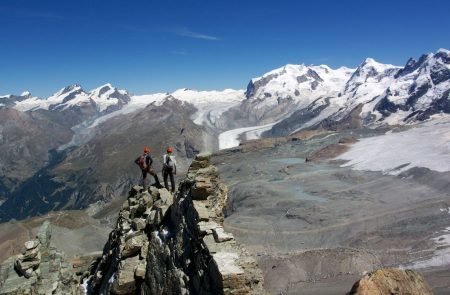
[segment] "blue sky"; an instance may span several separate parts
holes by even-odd
[[[193,0],[120,0],[79,0],[75,1],[47,0],[0,0],[0,94],[17,93],[27,90],[38,96],[45,97],[67,85],[78,83],[88,90],[109,82],[118,87],[138,94],[158,92],[170,92],[183,87],[204,90],[231,88],[245,88],[250,79],[287,63],[326,64],[332,67],[346,66],[355,67],[367,57],[372,57],[381,62],[403,65],[409,57],[418,57],[422,54],[450,47],[450,0],[410,1],[317,0],[313,1]]]

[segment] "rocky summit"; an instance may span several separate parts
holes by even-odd
[[[262,273],[254,259],[233,237],[222,228],[223,212],[227,197],[227,188],[219,180],[216,168],[210,164],[209,155],[199,155],[193,162],[188,172],[187,178],[181,183],[178,192],[173,196],[165,189],[157,189],[153,187],[144,192],[138,185],[132,189],[119,214],[118,221],[105,246],[102,258],[93,265],[88,282],[88,293],[95,294],[264,294]]]

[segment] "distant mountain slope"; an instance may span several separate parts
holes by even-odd
[[[172,98],[168,98],[159,105],[150,105],[145,108],[123,116],[117,116],[95,126],[91,131],[93,135],[91,139],[83,144],[69,148],[58,154],[49,165],[44,167],[10,193],[7,199],[0,207],[0,221],[5,221],[11,218],[21,219],[26,217],[44,214],[52,210],[73,209],[85,208],[91,204],[98,201],[105,202],[125,193],[133,183],[137,183],[140,177],[140,171],[134,163],[134,159],[141,154],[144,146],[151,146],[152,155],[155,162],[153,166],[160,176],[162,156],[167,146],[174,146],[180,173],[188,165],[189,161],[199,151],[206,135],[202,127],[193,123],[190,118],[196,110],[193,106]]]
[[[418,61],[411,59],[402,67],[377,62],[369,57],[355,69],[341,68],[334,70],[326,66],[287,65],[250,81],[246,93],[246,98],[240,105],[225,112],[220,120],[228,124],[228,129],[262,125],[268,126],[263,134],[269,137],[287,135],[306,128],[323,128],[327,129],[352,128],[360,126],[398,125],[424,120],[437,113],[450,113],[450,50],[440,49],[435,53],[424,54]],[[246,137],[252,138],[254,134],[250,134]]]
[[[417,60],[411,59],[402,67],[380,63],[368,57],[355,69],[343,67],[334,70],[325,65],[311,66],[289,64],[251,80],[246,90],[200,91],[181,89],[171,93],[136,95],[108,84],[89,91],[76,84],[65,87],[46,99],[36,98],[26,91],[20,95],[0,96],[0,204],[0,211],[7,212],[21,206],[16,216],[21,218],[57,209],[84,207],[95,201],[110,199],[136,177],[131,172],[135,167],[128,162],[145,145],[155,146],[157,156],[168,145],[175,145],[182,164],[200,150],[211,151],[236,146],[241,140],[288,135],[304,129],[318,129],[337,130],[388,125],[403,125],[425,120],[438,113],[450,113],[450,50],[440,49],[435,53],[425,54]]]

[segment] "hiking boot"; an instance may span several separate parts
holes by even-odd
[[[159,189],[164,188],[164,186],[163,186],[159,183],[155,183],[154,186]]]

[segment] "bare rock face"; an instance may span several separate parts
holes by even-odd
[[[210,155],[200,153],[192,163],[185,180],[180,183],[180,188],[174,198],[169,218],[164,220],[152,233],[152,237],[149,242],[146,277],[142,287],[144,294],[264,294],[262,273],[253,257],[237,242],[231,234],[225,232],[222,226],[223,222],[223,212],[227,198],[227,188],[219,179],[217,168],[210,164]]]
[[[93,266],[91,270],[91,275],[89,279],[89,294],[134,294],[142,289],[142,284],[144,280],[146,272],[146,267],[150,240],[149,233],[153,231],[169,214],[169,210],[173,202],[173,196],[165,189],[157,189],[151,186],[147,191],[142,191],[142,187],[136,185],[130,192],[128,198],[124,203],[120,212],[116,227],[111,233],[104,249],[102,257]]]
[[[433,294],[429,286],[420,273],[412,270],[403,270],[391,268],[377,270],[366,275],[357,282],[355,283],[350,292],[349,295],[380,295],[387,294],[410,295],[429,295]]]
[[[90,294],[264,294],[262,273],[255,261],[245,249],[236,242],[231,234],[225,232],[222,226],[227,194],[227,187],[220,182],[216,167],[210,165],[210,155],[199,155],[192,164],[186,179],[180,183],[178,192],[173,196],[165,189],[156,189],[152,187],[142,193],[141,187],[134,187],[122,207],[116,227],[111,233],[109,239],[104,248],[102,257],[92,268],[88,285]]]

